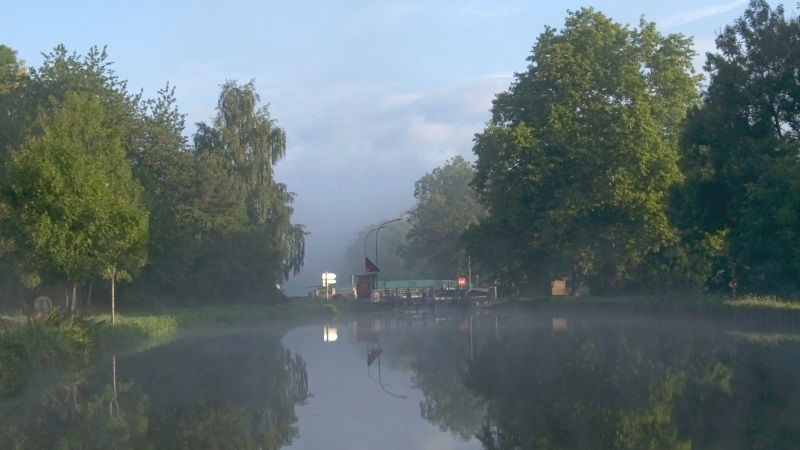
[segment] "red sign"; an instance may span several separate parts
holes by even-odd
[[[466,278],[461,277],[457,279],[457,283],[459,287],[463,287],[466,286]]]

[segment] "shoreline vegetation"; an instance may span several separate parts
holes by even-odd
[[[110,314],[94,314],[90,311],[73,315],[57,311],[40,317],[18,313],[12,316],[0,315],[0,397],[16,394],[24,390],[30,378],[45,372],[56,372],[61,369],[86,364],[95,358],[108,353],[137,352],[172,341],[179,332],[196,329],[201,330],[209,327],[252,326],[279,320],[308,320],[322,317],[331,318],[344,314],[372,311],[378,306],[361,302],[323,301],[296,296],[286,303],[277,305],[247,305],[163,308],[135,313],[117,315],[115,324],[110,323]],[[522,313],[553,309],[565,310],[594,309],[610,312],[623,311],[637,313],[677,313],[714,318],[727,318],[753,314],[773,318],[787,318],[791,323],[800,322],[800,303],[772,296],[752,296],[730,297],[707,295],[684,296],[675,294],[655,297],[630,296],[626,297],[523,297],[505,300],[488,308],[499,312],[512,311]]]
[[[97,314],[92,311],[84,311],[74,314],[55,310],[48,314],[38,315],[19,311],[11,315],[0,315],[0,398],[23,393],[30,379],[49,374],[56,377],[57,373],[90,363],[94,359],[110,353],[116,354],[141,351],[172,341],[180,331],[213,327],[252,325],[268,323],[272,321],[334,316],[338,314],[337,305],[315,302],[300,302],[275,305],[246,305],[161,308],[153,310],[116,314],[115,323],[111,323],[110,313]]]

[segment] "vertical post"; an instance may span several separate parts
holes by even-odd
[[[378,262],[378,237],[380,230],[390,223],[396,222],[402,220],[402,218],[398,218],[383,223],[382,225],[377,228],[376,236],[375,241],[376,239],[375,250],[375,263],[377,266]]]
[[[468,286],[468,292],[471,292],[472,288],[472,284],[471,267],[471,256],[468,256],[468,281],[469,279]]]

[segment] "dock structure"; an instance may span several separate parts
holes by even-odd
[[[496,288],[488,287],[469,289],[458,284],[458,280],[434,279],[394,280],[377,280],[375,274],[353,276],[353,281],[352,285],[340,284],[329,298],[333,300],[355,300],[361,302],[375,303],[398,306],[407,305],[415,306],[430,305],[464,305],[481,304],[497,301]],[[324,298],[325,289],[314,286],[309,288],[309,295],[319,298]]]

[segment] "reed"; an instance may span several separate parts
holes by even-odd
[[[794,302],[784,299],[780,299],[774,296],[760,295],[745,295],[743,296],[725,300],[724,304],[730,307],[739,308],[761,308],[782,310],[791,311],[796,311],[800,310],[800,303]]]

